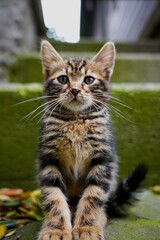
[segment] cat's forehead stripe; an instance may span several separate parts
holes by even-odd
[[[84,74],[85,74],[85,71],[87,70],[84,69],[86,65],[86,60],[84,59],[79,58],[75,58],[73,59],[68,59],[67,64],[67,68],[66,72],[68,73],[69,71],[69,73],[74,72],[80,72]]]

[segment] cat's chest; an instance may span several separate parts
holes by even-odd
[[[56,142],[56,146],[58,157],[64,169],[66,174],[70,176],[72,178],[77,178],[81,176],[86,173],[91,160],[92,154],[92,147],[90,143],[87,139],[88,131],[90,130],[91,126],[90,124],[82,120],[80,121],[68,122],[61,125],[59,130],[61,131],[61,137],[56,139],[55,144]]]
[[[83,140],[87,138],[87,134],[91,127],[91,124],[85,121],[81,120],[79,120],[72,122],[68,122],[61,125],[60,128],[61,131],[64,136],[64,137],[68,138],[69,141],[72,142],[73,145],[76,145],[82,143]]]

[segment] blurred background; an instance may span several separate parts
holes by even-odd
[[[35,101],[13,106],[18,103],[42,95],[42,85],[43,79],[40,55],[40,43],[42,39],[48,39],[62,56],[66,57],[71,55],[92,56],[99,50],[106,41],[110,40],[115,42],[117,53],[115,68],[112,78],[112,95],[122,100],[124,104],[135,109],[136,111],[130,109],[121,104],[112,102],[111,110],[113,126],[117,144],[117,149],[120,161],[120,178],[124,176],[140,162],[146,163],[149,167],[149,173],[146,182],[147,187],[160,183],[160,145],[160,75],[160,1],[155,0],[63,0],[0,0],[0,115],[0,157],[0,177],[1,187],[22,187],[27,189],[36,187],[35,174],[35,160],[37,156],[37,146],[40,127],[39,121],[41,108],[27,120],[23,118],[43,103],[43,101]]]
[[[131,47],[136,46],[135,44],[139,42],[143,42],[143,46],[137,48],[137,51],[155,52],[159,50],[160,28],[160,2],[156,0],[87,0],[21,0],[21,1],[15,0],[0,0],[0,33],[1,37],[0,42],[0,52],[15,54],[35,50],[39,47],[39,41],[43,38],[53,39],[57,41],[72,43],[76,43],[80,41],[102,41],[111,40],[118,43],[130,43],[130,48],[127,49],[133,51]],[[60,45],[63,50],[63,44],[60,44]],[[149,43],[149,50],[147,47]]]

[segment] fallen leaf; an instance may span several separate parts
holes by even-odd
[[[17,227],[21,227],[29,223],[31,221],[28,219],[23,219],[19,220],[15,220],[17,224]]]
[[[25,199],[29,197],[31,192],[29,189],[28,191],[22,194],[19,199],[21,200]]]
[[[14,216],[16,214],[16,210],[14,210],[9,212],[6,214],[6,218],[7,216],[8,218]]]
[[[14,201],[16,202],[4,202],[2,203],[1,201],[0,206],[12,207],[15,207],[19,205],[21,203]]]
[[[21,189],[0,189],[0,195],[13,196],[18,196],[22,194],[23,194],[23,190]]]
[[[38,221],[41,221],[42,220],[42,216],[36,213],[32,210],[28,212],[27,215],[29,218],[34,219]]]
[[[33,202],[36,203],[40,200],[41,196],[41,190],[39,189],[35,189],[37,190],[32,191],[30,195]]]
[[[28,213],[28,210],[24,209],[26,208],[21,207],[17,208],[22,212],[24,213]]]
[[[15,229],[11,231],[4,236],[7,237],[11,236],[15,233],[16,229]]]
[[[0,223],[0,227],[4,225],[9,229],[17,227],[16,226],[16,222],[14,221],[1,221]]]
[[[0,195],[0,200],[5,201],[10,201],[12,199],[8,196],[4,195]]]
[[[7,231],[7,229],[6,225],[0,225],[0,239],[2,239],[5,235]]]
[[[0,195],[0,209],[1,207],[0,216],[0,225],[6,225],[7,229],[11,229],[18,228],[23,226],[31,220],[29,219],[33,219],[38,221],[42,220],[42,213],[43,209],[42,205],[41,190],[37,189],[33,191],[29,190],[25,192],[20,195],[15,195],[11,197],[7,195]],[[1,193],[3,192],[5,194],[10,194],[10,195],[14,193],[18,190],[23,191],[22,189],[6,189],[2,188],[4,189],[0,189]]]
[[[160,194],[160,185],[155,185],[157,186],[151,187],[151,190],[155,193]]]

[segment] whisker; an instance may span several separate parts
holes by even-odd
[[[132,123],[134,123],[134,122],[130,120],[123,116],[121,111],[115,107],[108,103],[106,104],[108,105],[119,115],[123,118]],[[93,100],[96,101],[100,103],[108,110],[108,107],[102,102],[96,99]]]
[[[118,112],[120,113],[124,113],[112,105],[108,103],[106,103]]]
[[[109,96],[106,97],[101,94],[103,93],[95,93],[97,94],[93,94],[93,96],[100,97],[105,98],[103,99],[108,99],[112,98],[118,101],[122,102],[123,101],[119,99],[109,95]]]
[[[49,117],[47,119],[47,126],[49,122],[49,120],[53,112],[56,108],[59,104],[60,106],[61,100],[59,100],[59,101],[55,107],[54,107],[50,113]]]
[[[101,104],[106,108],[108,107],[102,102],[96,99],[92,99],[95,101]]]
[[[58,100],[53,99],[55,100],[51,100],[41,105],[31,112],[21,119],[23,120],[27,118],[29,119],[38,109],[52,102],[57,101]]]
[[[61,109],[64,103],[63,101],[59,109],[60,115],[61,113]]]
[[[114,102],[121,105],[134,111],[137,111],[131,107],[128,106],[124,104],[117,101],[111,99],[110,101]]]
[[[118,101],[123,102],[121,99],[111,96],[109,96],[109,97]]]
[[[109,97],[107,97],[100,95],[93,95],[93,96],[98,98],[103,99],[109,100]]]
[[[135,109],[123,103],[119,100],[113,100],[118,98],[115,98],[111,96],[109,97],[114,99],[110,99],[110,101],[114,102],[121,105],[134,111],[137,111]],[[108,98],[100,95],[96,96],[98,95],[94,95],[95,97],[104,99],[108,99]]]
[[[22,104],[27,102],[39,100],[47,98],[51,98],[52,97],[53,99],[53,96],[40,96],[42,97],[38,97],[26,100],[15,104],[13,106]]]
[[[111,107],[113,111],[126,120],[134,124],[136,123],[132,121],[123,116],[118,110],[119,109],[116,110],[111,104],[110,107]]]
[[[66,97],[63,97],[63,98],[61,97],[62,98],[57,100],[57,102],[54,102],[53,104],[51,103],[49,106],[45,107],[45,109],[42,110],[40,113],[37,114],[37,113],[35,117],[40,114],[41,112],[45,111],[44,113],[37,123],[39,123],[42,119],[44,116],[53,106],[55,106],[58,102],[61,102],[61,100],[65,100],[66,99]],[[46,110],[46,111],[45,111]]]
[[[37,123],[37,124],[42,120],[45,115],[52,107],[56,106],[57,102],[55,103],[53,103],[52,106],[51,106],[46,110]],[[51,113],[50,112],[50,114],[51,114]]]
[[[50,104],[44,108],[44,109],[31,118],[31,120],[34,119],[36,116],[38,116],[40,113],[44,112],[46,110],[48,111],[53,106],[57,103],[54,102],[49,104]],[[47,109],[48,109],[48,110]]]
[[[94,103],[93,103],[97,111],[98,112],[100,107],[101,110],[101,108],[98,104]],[[98,109],[98,110],[97,110],[97,109]]]

